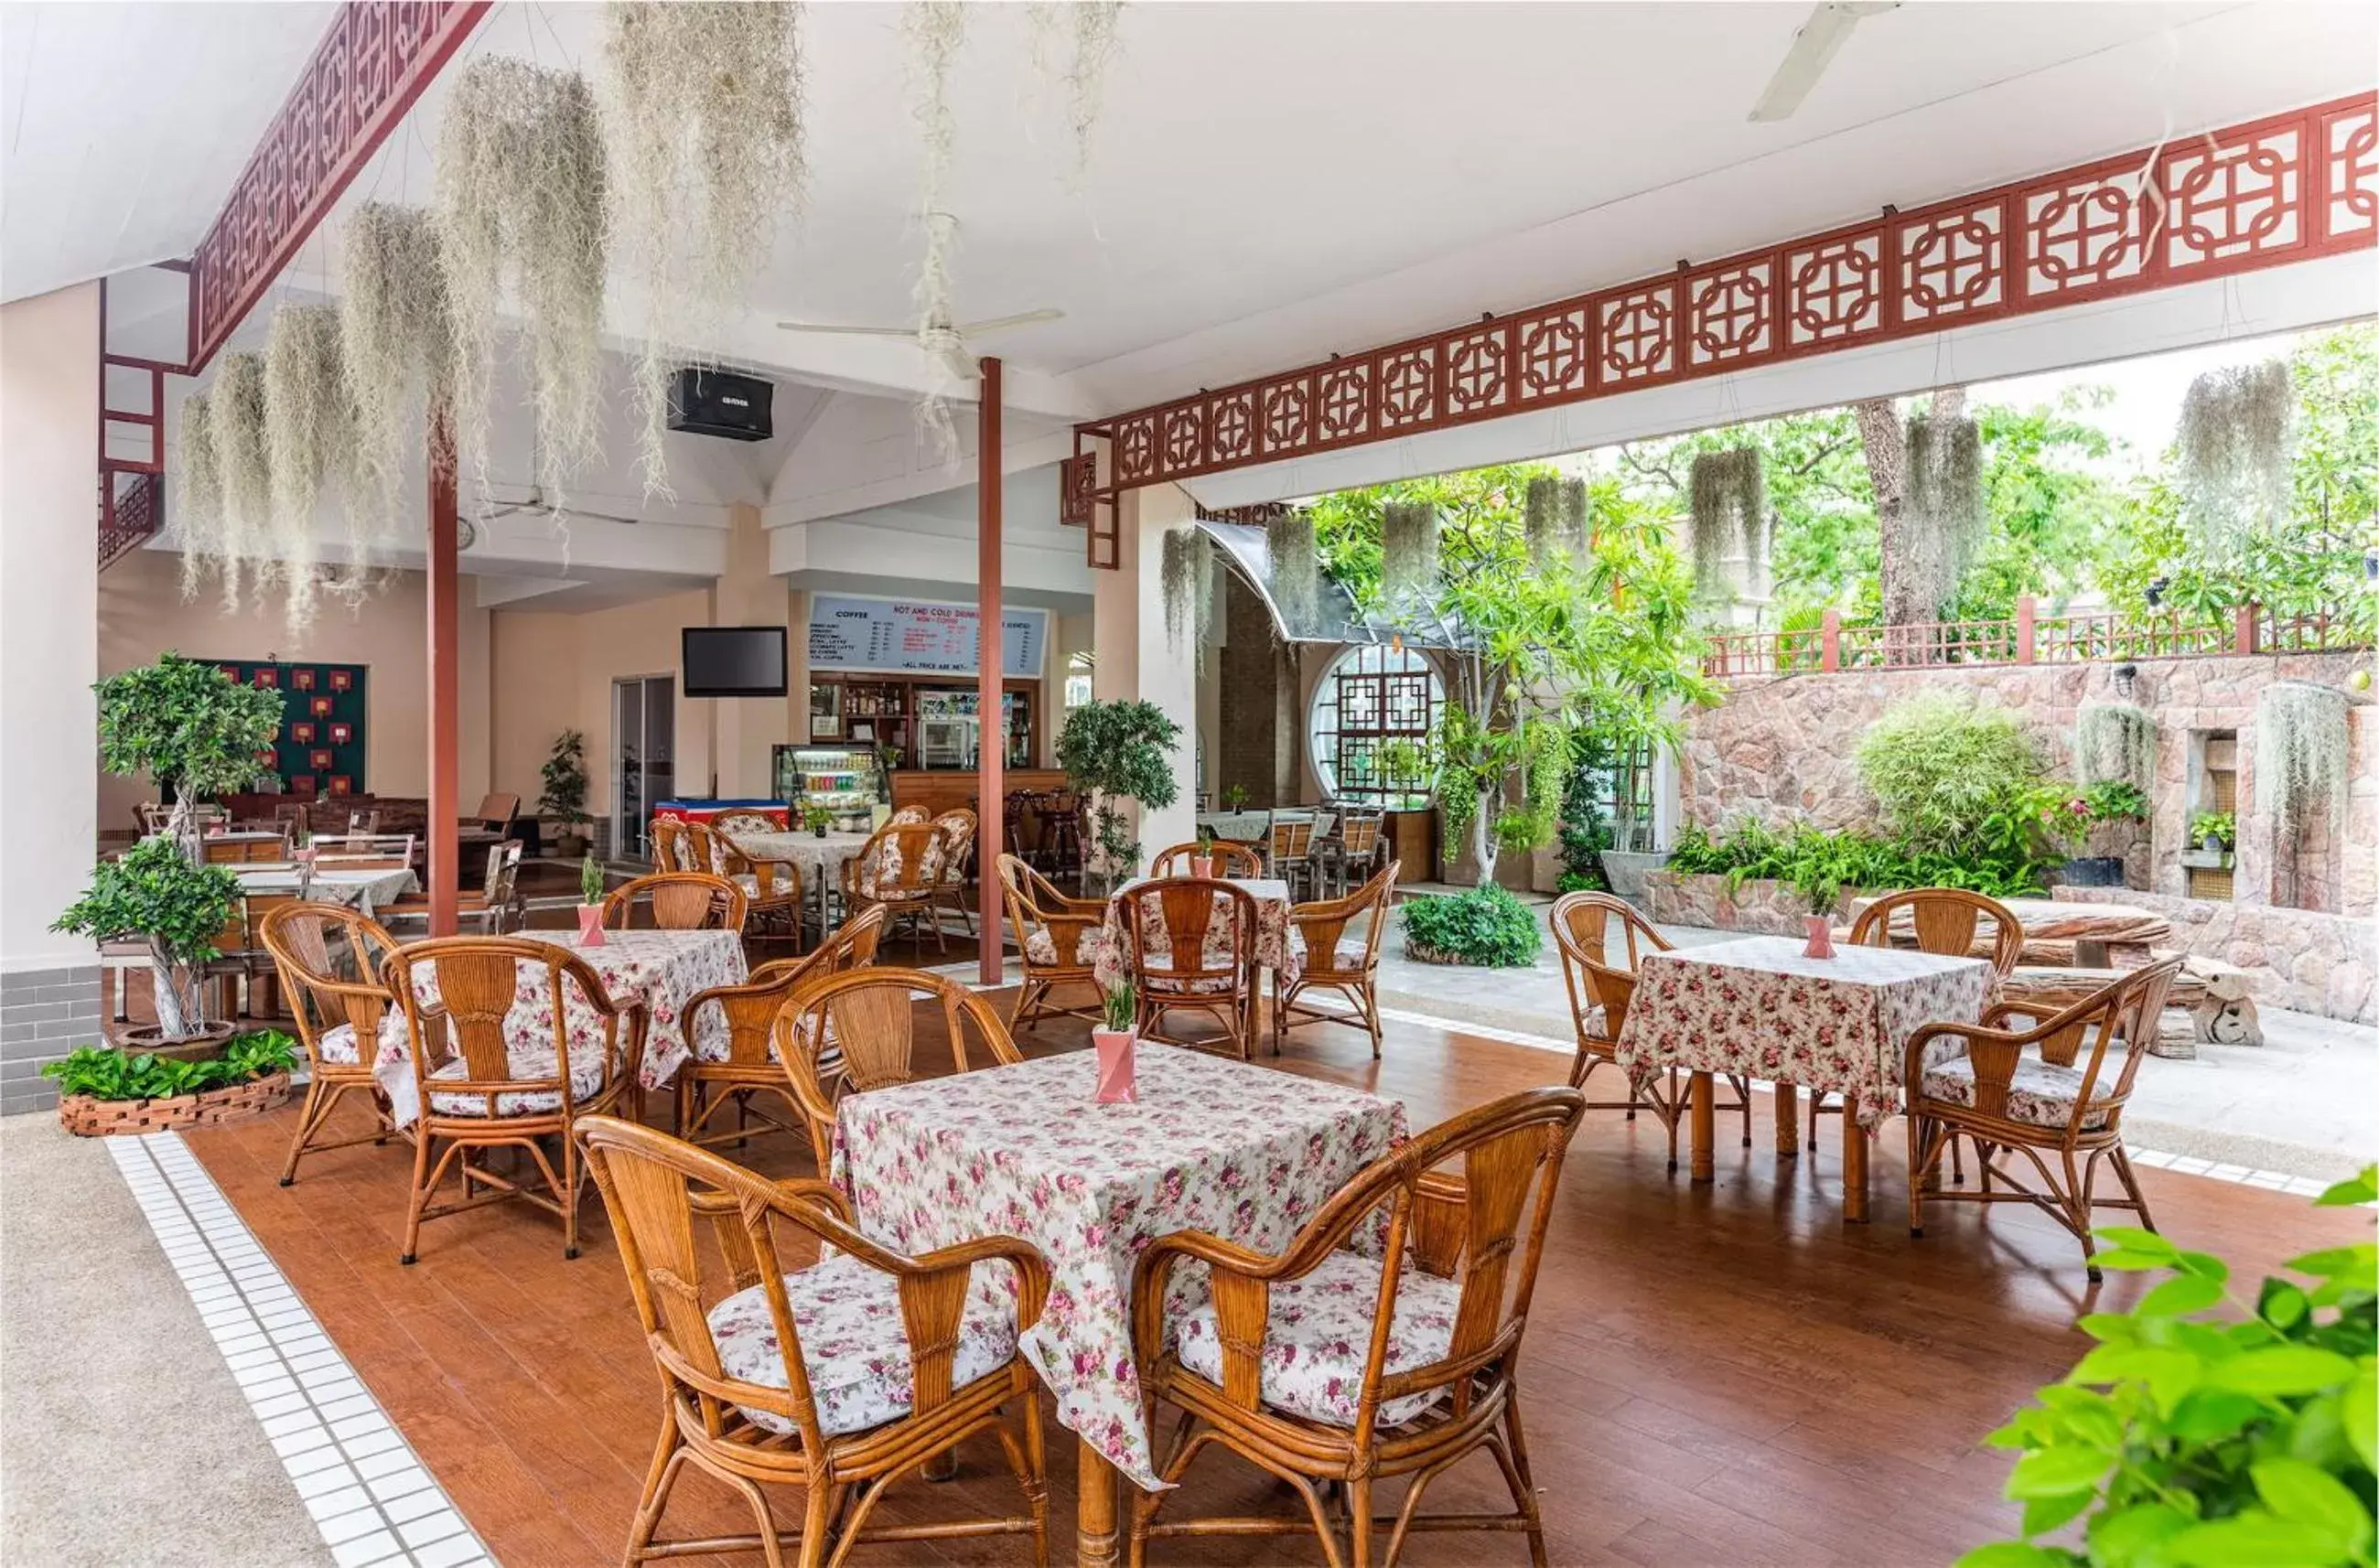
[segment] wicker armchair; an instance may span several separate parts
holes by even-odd
[[[2119,1120],[2181,961],[2176,959],[2133,971],[2022,1031],[2000,1027],[2022,1014],[2012,1003],[1991,1006],[1978,1024],[1931,1023],[1912,1033],[1905,1047],[1911,1235],[1922,1236],[1924,1205],[1946,1201],[2033,1203],[2079,1239],[2091,1280],[2102,1278],[2095,1259],[2090,1216],[2096,1207],[2133,1211],[2148,1231],[2156,1228],[2124,1149]],[[1978,1188],[1924,1191],[1926,1177],[1937,1173],[1943,1151],[1961,1136],[1974,1140],[1978,1152]],[[2097,1198],[2093,1190],[2100,1160],[2107,1161],[2127,1196],[2121,1200]],[[2043,1185],[2032,1188],[1998,1162],[2010,1150],[2024,1155]]]
[[[1139,884],[1116,896],[1125,927],[1129,967],[1138,993],[1138,1024],[1146,1038],[1184,1046],[1201,1043],[1165,1034],[1159,1027],[1172,1013],[1187,1011],[1212,1017],[1226,1030],[1227,1042],[1242,1060],[1250,1059],[1255,1030],[1255,939],[1258,912],[1254,899],[1238,884],[1212,879],[1176,878]]]
[[[970,860],[977,835],[978,820],[974,811],[958,806],[932,819],[945,832],[945,859],[941,879],[934,895],[937,910],[944,905],[959,912],[970,935],[976,934],[973,915],[968,900]]]
[[[949,978],[915,970],[874,968],[830,976],[805,986],[777,1032],[779,1055],[794,1099],[806,1119],[820,1171],[828,1168],[837,1104],[843,1093],[865,1092],[915,1080],[916,1004],[930,999],[940,1003],[948,1043],[957,1072],[970,1070],[969,1032],[979,1042],[989,1065],[1016,1065],[1023,1059],[994,1009],[982,998]],[[839,1051],[839,1072],[828,1073],[824,1058],[830,1050]]]
[[[1262,857],[1252,845],[1218,839],[1203,850],[1196,841],[1170,846],[1156,856],[1152,864],[1151,876],[1157,879],[1192,875],[1191,858],[1209,854],[1215,861],[1214,873],[1221,877],[1261,877],[1264,874]]]
[[[940,949],[947,952],[947,941],[940,925],[937,907],[948,854],[947,836],[941,827],[923,821],[888,821],[857,854],[845,861],[841,868],[844,908],[853,914],[871,907],[882,907],[889,922],[907,921],[913,944],[921,947],[924,924],[929,920]]]
[[[1273,1014],[1275,1055],[1290,1030],[1315,1024],[1349,1024],[1366,1031],[1376,1060],[1381,1055],[1382,1032],[1376,996],[1377,963],[1390,900],[1402,862],[1393,862],[1349,896],[1293,906],[1289,913],[1292,941],[1305,955],[1298,979],[1285,987],[1275,972]],[[1298,1004],[1298,998],[1309,990],[1333,991],[1355,1004],[1355,1014]],[[1347,939],[1346,929],[1359,917],[1369,915],[1360,937]]]
[[[1088,944],[1096,942],[1105,916],[1104,900],[1069,898],[1016,854],[999,855],[996,865],[1009,922],[1016,934],[1022,962],[1023,980],[1008,1027],[1018,1033],[1045,1018],[1060,1015],[1096,1021],[1102,1016]],[[1083,987],[1093,992],[1091,1000],[1072,1006],[1054,1005],[1048,998],[1062,987]]]
[[[801,866],[795,862],[755,855],[724,826],[713,823],[706,831],[706,838],[722,874],[745,895],[748,920],[755,934],[781,935],[798,955],[803,938],[805,892]],[[750,813],[741,814],[767,825],[767,818]],[[750,831],[775,831],[773,825]]]
[[[1315,846],[1317,823],[1312,811],[1285,812],[1274,812],[1267,833],[1266,850],[1274,876],[1289,883],[1293,898],[1301,883],[1310,890],[1316,873]]]
[[[1371,1564],[1376,1530],[1390,1526],[1386,1560],[1395,1562],[1409,1530],[1467,1529],[1524,1533],[1536,1563],[1548,1561],[1518,1405],[1516,1366],[1564,1154],[1584,1111],[1582,1094],[1566,1088],[1538,1088],[1479,1107],[1419,1135],[1357,1176],[1276,1256],[1264,1256],[1204,1231],[1160,1236],[1140,1257],[1133,1289],[1135,1349],[1147,1395],[1177,1405],[1186,1417],[1158,1473],[1176,1483],[1204,1447],[1218,1442],[1297,1490],[1308,1516],[1261,1515],[1158,1523],[1177,1491],[1139,1492],[1131,1499],[1130,1562],[1143,1565],[1152,1538],[1315,1532],[1331,1564]],[[1480,1447],[1492,1453],[1514,1501],[1509,1514],[1422,1515],[1417,1510],[1431,1481]],[[1389,1215],[1384,1252],[1371,1257],[1347,1248],[1356,1229],[1384,1204]],[[1375,1520],[1371,1494],[1380,1479],[1412,1477],[1397,1514]],[[1347,1555],[1322,1488],[1344,1487]],[[1183,1260],[1205,1264],[1206,1281],[1176,1278]]]
[[[991,1236],[915,1258],[890,1251],[859,1231],[848,1198],[823,1180],[769,1180],[658,1131],[607,1116],[583,1123],[586,1155],[607,1208],[665,1401],[660,1432],[626,1542],[625,1562],[757,1550],[768,1563],[841,1564],[852,1545],[1029,1534],[1037,1563],[1047,1563],[1046,1464],[1034,1376],[1016,1347],[1020,1331],[1037,1321],[1047,1293],[1047,1266],[1029,1242]],[[1025,1497],[1022,1515],[869,1526],[888,1488],[927,1458],[984,1431],[995,1434]],[[753,1512],[758,1534],[736,1538],[656,1541],[671,1490],[689,1464],[736,1490]],[[800,1487],[803,1517],[798,1537],[779,1528],[763,1487]],[[807,1268],[789,1269],[779,1250],[779,1226],[791,1226],[795,1257],[823,1245],[832,1255]],[[696,1220],[711,1223],[716,1247],[695,1245]],[[886,1562],[941,1559],[932,1548]]]
[[[378,923],[343,906],[290,900],[276,905],[262,915],[259,935],[274,966],[308,1062],[310,1078],[280,1183],[292,1186],[302,1156],[364,1143],[384,1144],[396,1129],[373,1071],[383,1034],[401,1025],[394,999],[381,982],[384,964],[398,950],[394,939]],[[332,1141],[320,1137],[341,1100],[359,1092],[372,1110],[372,1129]]]
[[[694,862],[686,839],[685,823],[678,819],[656,817],[648,824],[647,845],[651,866],[656,874],[706,869]]]
[[[697,872],[654,874],[634,879],[610,892],[604,901],[602,923],[606,930],[637,930],[639,909],[650,929],[677,930],[721,929],[742,932],[746,919],[747,901],[742,889],[726,878]]]

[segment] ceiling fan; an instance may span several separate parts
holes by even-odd
[[[1899,8],[1900,0],[1829,0],[1817,6],[1793,36],[1791,46],[1747,117],[1754,123],[1781,122],[1795,113],[1859,20]]]
[[[780,330],[804,332],[886,337],[909,340],[928,354],[954,379],[963,383],[975,381],[980,368],[968,343],[993,334],[1063,319],[1066,312],[1052,307],[958,325],[944,318],[932,319],[920,326],[858,326],[785,321],[778,323]]]

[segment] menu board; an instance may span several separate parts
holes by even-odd
[[[978,669],[978,611],[975,605],[818,594],[813,594],[807,637],[811,670],[975,674]],[[1001,673],[1005,678],[1040,678],[1049,630],[1049,611],[1038,609],[1003,608],[1001,633]]]

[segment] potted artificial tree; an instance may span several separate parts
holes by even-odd
[[[1074,789],[1093,801],[1093,839],[1087,858],[1103,888],[1111,890],[1137,872],[1141,849],[1122,809],[1127,801],[1158,810],[1172,804],[1179,792],[1171,760],[1182,730],[1153,704],[1142,701],[1094,701],[1076,707],[1068,717],[1058,741],[1057,758]]]
[[[555,853],[562,859],[581,859],[589,852],[589,840],[583,827],[592,820],[585,809],[588,785],[585,768],[585,747],[583,734],[574,729],[562,731],[556,739],[541,771],[542,791],[538,803],[539,815],[561,826],[553,840]]]
[[[169,831],[197,859],[193,809],[206,796],[248,788],[272,770],[259,759],[270,756],[283,720],[283,696],[275,690],[243,686],[218,668],[166,652],[155,664],[124,671],[97,683],[98,730],[103,765],[116,776],[151,775],[163,797],[170,790],[174,801]]]
[[[117,859],[98,863],[87,893],[60,915],[52,929],[101,942],[139,941],[149,948],[158,1023],[123,1031],[127,1046],[162,1049],[189,1060],[209,1055],[234,1031],[229,1020],[210,1023],[205,1018],[202,965],[218,954],[217,940],[238,907],[239,884],[231,870],[195,862],[176,837],[162,837],[141,842]]]

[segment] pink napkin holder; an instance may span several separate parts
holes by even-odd
[[[1805,919],[1807,938],[1803,956],[1822,959],[1835,958],[1835,950],[1831,938],[1830,918],[1821,914],[1811,914]]]
[[[603,908],[600,904],[582,904],[577,908],[580,945],[584,947],[598,947],[605,945],[605,932],[602,924]]]
[[[1101,1029],[1092,1031],[1098,1064],[1094,1102],[1100,1104],[1136,1104],[1135,1060],[1136,1031],[1114,1031]]]

